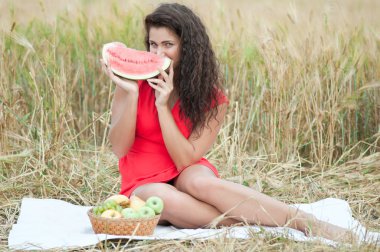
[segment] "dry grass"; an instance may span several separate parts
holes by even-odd
[[[378,19],[380,5],[379,1],[255,1],[242,0],[238,1],[183,1],[192,7],[201,15],[207,26],[224,72],[230,100],[228,117],[216,144],[207,156],[218,166],[223,178],[247,185],[289,203],[305,203],[329,197],[343,198],[349,202],[355,218],[372,230],[380,231],[380,23]],[[135,48],[143,49],[142,17],[155,6],[155,1],[26,1],[5,1],[0,2],[0,22],[2,29],[0,40],[0,250],[7,250],[7,237],[11,227],[17,220],[21,199],[26,196],[62,199],[79,205],[92,205],[120,189],[116,158],[111,154],[106,137],[113,86],[102,74],[98,63],[99,51],[103,43],[118,39]],[[216,251],[333,250],[324,244],[299,243],[279,238],[253,236],[252,240],[236,240],[132,242],[128,244],[106,243],[85,250],[133,250],[164,251],[173,250]],[[373,246],[353,246],[354,251],[372,251]]]

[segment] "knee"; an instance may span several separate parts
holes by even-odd
[[[169,197],[173,190],[177,190],[174,187],[168,184],[162,183],[150,183],[152,184],[147,184],[137,188],[133,193],[134,194],[140,198],[145,201],[150,197],[153,196],[157,196],[164,200],[164,202],[167,197]]]
[[[161,220],[170,220],[170,216],[175,215],[175,210],[180,209],[181,204],[183,204],[182,199],[178,196],[179,192],[175,187],[168,184],[162,183],[154,183],[146,185],[137,188],[133,193],[140,198],[145,201],[152,196],[158,196],[163,200],[164,204],[164,209],[161,215]]]
[[[185,187],[185,191],[196,198],[200,199],[204,199],[211,193],[212,193],[215,188],[218,184],[217,182],[218,178],[197,176],[197,177],[187,180],[184,187]]]

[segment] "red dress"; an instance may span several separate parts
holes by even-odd
[[[139,81],[139,95],[137,111],[136,126],[135,141],[128,153],[119,160],[119,169],[121,176],[121,189],[120,193],[129,196],[137,187],[147,183],[162,182],[167,182],[178,176],[179,173],[165,146],[159,122],[158,115],[155,104],[155,98],[154,89],[150,87],[146,81]],[[189,137],[191,132],[186,126],[185,121],[180,118],[180,105],[178,100],[171,111],[174,119],[181,133],[187,138]],[[203,158],[196,163],[201,164],[209,168],[218,176],[218,170],[207,160]],[[228,102],[227,96],[222,95],[217,104]]]

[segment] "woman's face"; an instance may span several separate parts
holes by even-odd
[[[150,52],[154,53],[161,56],[165,56],[169,58],[173,61],[173,66],[176,67],[180,59],[180,38],[171,30],[165,27],[150,27],[149,34],[149,48]]]

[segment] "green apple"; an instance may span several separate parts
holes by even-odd
[[[163,211],[164,205],[164,203],[162,199],[156,196],[152,196],[148,198],[146,202],[146,206],[147,206],[154,210],[155,214],[159,214]]]
[[[96,216],[100,216],[102,212],[101,211],[100,206],[96,206],[93,208],[93,212]]]
[[[98,210],[101,214],[102,213],[106,210],[108,209],[105,209],[103,205],[99,205],[101,206],[97,206],[99,207]]]
[[[93,213],[98,216],[99,216],[106,210],[108,210],[104,208],[103,205],[98,205],[93,208]]]
[[[103,207],[107,210],[109,209],[113,209],[115,210],[118,205],[118,203],[114,200],[107,200],[103,203]]]
[[[117,205],[115,209],[117,211],[121,213],[121,212],[123,209],[123,207],[119,205]]]
[[[121,215],[122,214],[124,218],[129,219],[136,219],[141,217],[139,213],[138,212],[131,208],[125,208],[121,211]]]
[[[138,212],[142,218],[149,218],[155,216],[155,211],[149,207],[148,206],[145,206],[141,207],[138,211]]]

